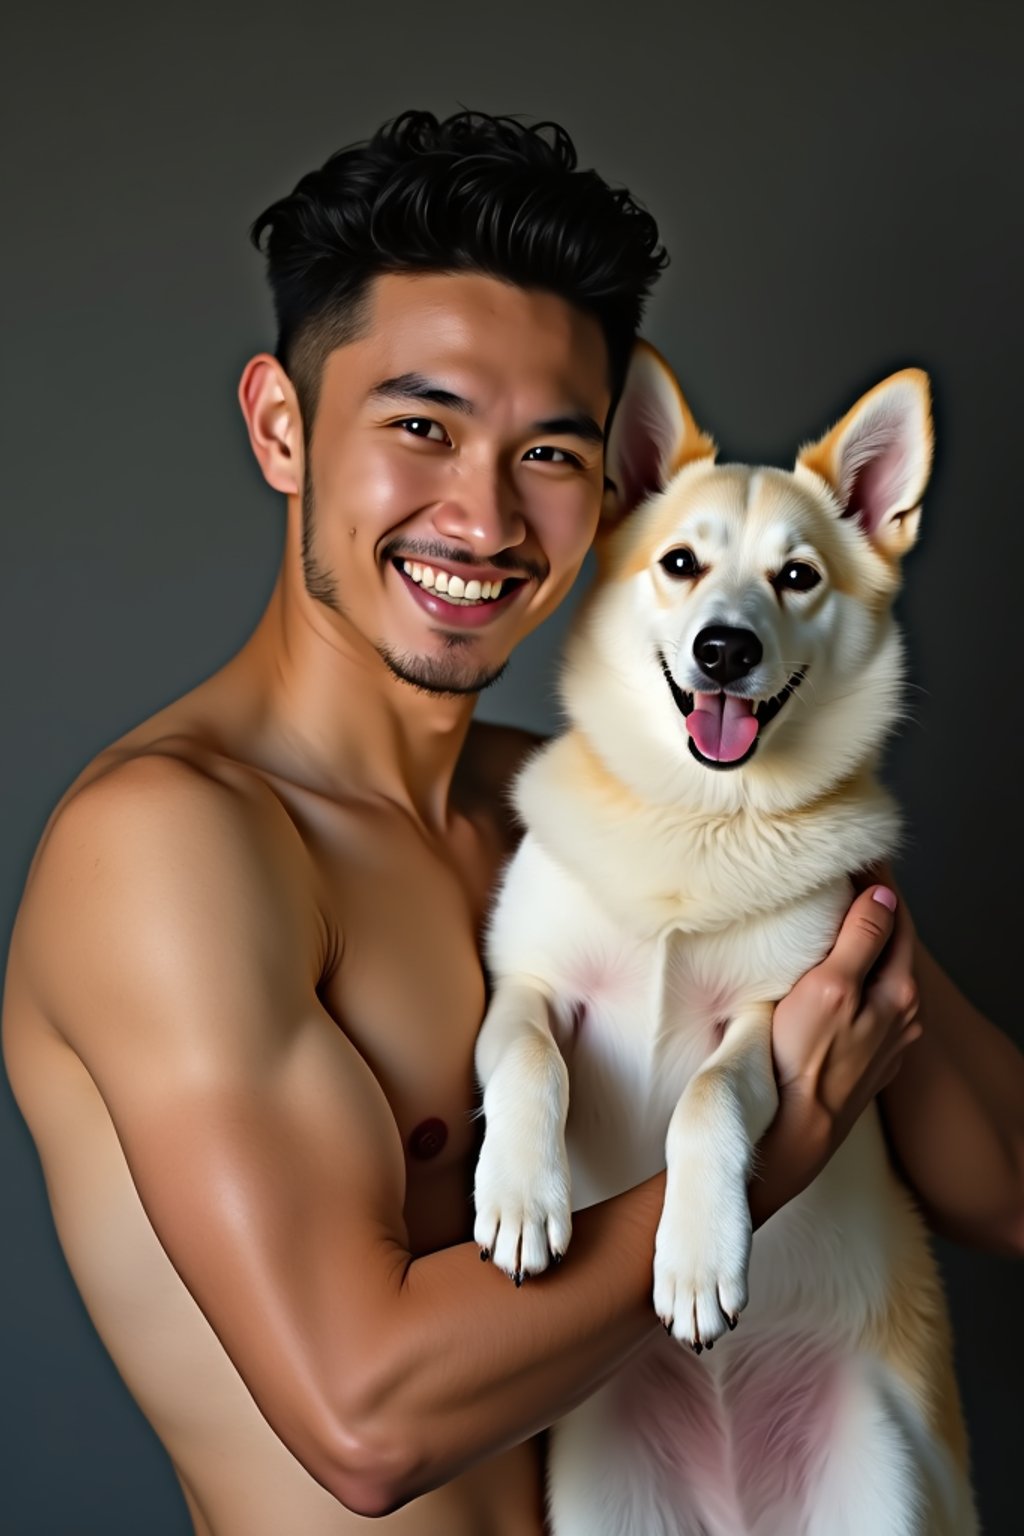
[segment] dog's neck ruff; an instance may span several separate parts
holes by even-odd
[[[583,882],[606,910],[637,936],[650,937],[664,931],[708,932],[729,926],[746,915],[778,909],[780,898],[796,900],[894,852],[900,827],[895,804],[865,768],[797,810],[767,814],[748,808],[717,814],[645,801],[615,775],[583,733],[575,728],[546,746],[529,763],[517,783],[515,802],[526,827],[552,858]],[[777,871],[777,879],[765,879],[766,870]]]

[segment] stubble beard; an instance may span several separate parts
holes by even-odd
[[[400,653],[381,639],[370,643],[395,678],[420,692],[442,697],[459,697],[476,694],[496,683],[507,669],[508,658],[495,668],[482,668],[472,655],[473,636],[455,633],[441,635],[445,651],[439,656],[422,656],[411,653]],[[302,537],[301,552],[304,583],[308,595],[347,622],[351,622],[341,603],[334,578],[321,563],[315,549],[315,497],[309,473],[304,478],[302,497]]]

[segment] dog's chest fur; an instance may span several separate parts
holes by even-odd
[[[664,1165],[665,1134],[672,1110],[687,1083],[719,1043],[730,1019],[749,1001],[782,998],[798,977],[827,952],[849,899],[849,882],[840,879],[771,913],[707,934],[671,931],[652,938],[627,935],[615,921],[593,908],[576,930],[544,903],[559,945],[561,962],[558,995],[574,1037],[568,1047],[572,1082],[568,1142],[574,1166],[573,1188],[580,1204],[607,1197],[649,1176]],[[549,888],[553,898],[560,882],[551,872]]]
[[[619,1193],[664,1167],[666,1128],[684,1087],[719,1043],[724,1028],[746,1003],[779,1000],[830,948],[852,892],[846,871],[891,849],[897,831],[896,809],[870,778],[786,821],[731,818],[709,834],[706,821],[674,815],[670,809],[613,803],[618,786],[595,771],[587,743],[572,732],[545,747],[520,780],[517,798],[530,830],[507,875],[491,934],[491,960],[499,974],[537,977],[549,989],[560,1017],[572,1084],[567,1133],[576,1208]]]

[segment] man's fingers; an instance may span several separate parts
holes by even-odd
[[[876,884],[860,894],[851,907],[842,925],[832,950],[821,968],[848,985],[855,994],[853,1001],[855,1007],[867,978],[893,933],[896,920],[897,897],[890,887]]]
[[[913,923],[904,903],[900,903],[896,912],[893,933],[884,957],[869,982],[868,993],[881,1009],[894,1017],[895,1021],[906,1025],[917,1017],[919,1003],[919,995],[914,970],[916,936]]]

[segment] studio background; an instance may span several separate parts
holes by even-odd
[[[218,667],[249,633],[269,594],[279,555],[284,509],[252,461],[233,394],[245,359],[274,341],[261,261],[246,240],[250,220],[313,165],[410,105],[446,113],[461,105],[563,121],[587,164],[630,188],[655,212],[672,255],[644,327],[675,367],[697,415],[731,458],[786,463],[889,370],[915,362],[932,372],[939,455],[900,607],[911,648],[910,716],[888,756],[888,775],[908,813],[909,843],[898,873],[922,934],[967,994],[1020,1041],[1019,973],[1022,744],[1020,690],[1022,249],[1019,7],[758,5],[629,3],[264,4],[242,4],[60,5],[24,9],[8,26],[3,209],[4,425],[2,540],[2,934],[6,945],[31,854],[53,802],[97,749]],[[0,1524],[14,1536],[187,1536],[190,1525],[168,1463],[93,1333],[56,1243],[35,1151],[5,1084],[0,1089],[3,1248]],[[1024,1349],[1020,1270],[1006,1261],[939,1244],[950,1293],[983,1522],[991,1536],[1020,1530],[1019,1447]],[[553,729],[552,666],[569,608],[528,643],[480,710],[485,716]]]

